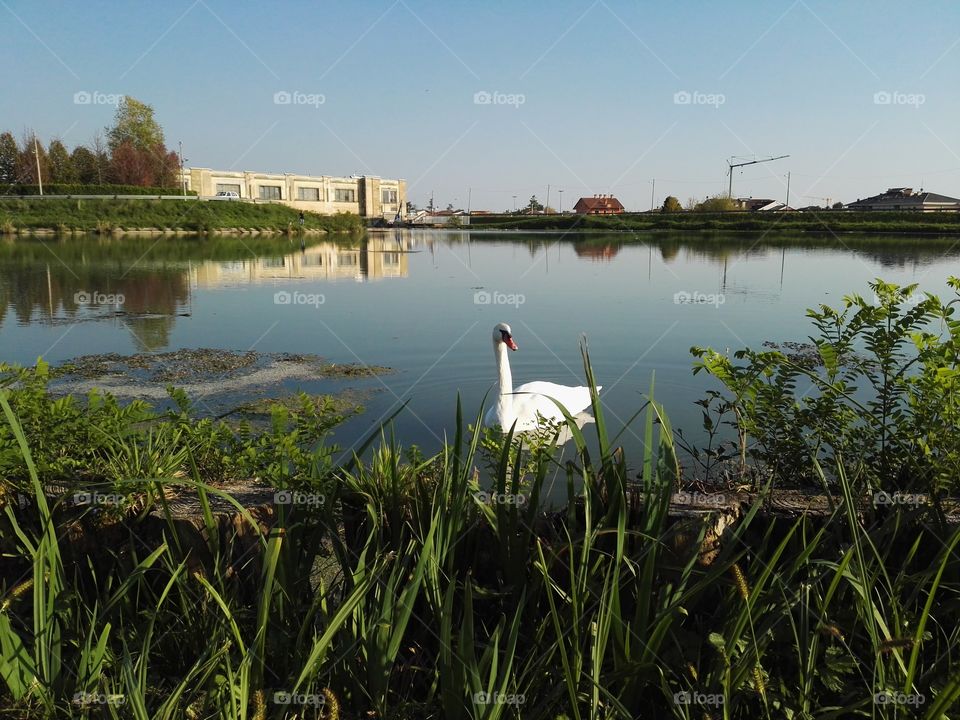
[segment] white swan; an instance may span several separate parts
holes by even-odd
[[[499,378],[498,396],[495,403],[487,412],[484,423],[488,426],[499,426],[506,431],[516,422],[516,432],[535,430],[543,419],[552,422],[563,421],[564,417],[554,400],[559,401],[572,417],[591,406],[590,387],[572,387],[541,381],[526,383],[514,389],[508,356],[508,349],[514,351],[519,348],[513,339],[510,326],[503,322],[495,326],[492,337]],[[598,392],[602,386],[597,386]]]

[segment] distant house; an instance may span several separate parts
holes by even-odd
[[[748,198],[737,198],[735,201],[741,210],[752,211],[757,211],[775,202],[775,201],[771,199],[750,197]]]
[[[581,197],[574,206],[574,212],[578,214],[620,214],[624,212],[624,207],[620,201],[611,195],[596,195],[592,197]]]
[[[782,202],[776,201],[771,201],[766,204],[759,207],[755,208],[755,212],[781,212],[794,211],[795,209]]]
[[[960,199],[921,190],[917,193],[911,188],[891,188],[881,194],[847,204],[843,209],[868,211],[875,210],[911,210],[924,212],[943,211],[960,211]]]

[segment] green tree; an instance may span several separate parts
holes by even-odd
[[[56,183],[72,183],[76,182],[76,173],[72,163],[71,157],[61,140],[56,139],[51,142],[48,150],[49,156],[51,182]]]
[[[0,135],[0,183],[11,184],[17,182],[17,169],[19,152],[16,140],[11,132],[5,132]]]
[[[23,136],[18,154],[17,169],[18,182],[29,184],[38,184],[40,180],[37,175],[38,161],[41,175],[43,182],[49,182],[49,162],[46,150],[33,130],[26,130]]]
[[[835,210],[839,210],[843,209],[844,206],[842,202],[838,201],[831,206],[831,208]]]
[[[175,153],[168,151],[165,145],[163,130],[155,118],[153,107],[126,95],[116,110],[113,126],[107,128],[107,142],[110,152],[110,176],[112,181],[120,184],[149,185],[171,187],[177,184],[178,159]]]
[[[113,125],[106,129],[108,146],[112,154],[122,143],[129,143],[138,151],[152,152],[159,146],[164,146],[164,135],[161,127],[154,117],[154,111],[152,107],[130,96],[125,96],[117,108]]]
[[[536,196],[534,194],[530,199],[526,208],[529,212],[539,212],[543,210],[543,205],[538,201]]]
[[[88,148],[79,144],[70,155],[71,162],[77,182],[84,184],[98,184],[98,174],[97,159],[93,152]]]
[[[666,213],[673,213],[682,211],[682,206],[677,198],[673,196],[668,196],[664,201],[661,212]]]
[[[109,172],[109,167],[110,163],[107,144],[101,132],[97,132],[94,136],[91,142],[90,149],[94,156],[96,171],[96,183],[100,185],[104,184]]]
[[[725,195],[719,195],[717,196],[709,197],[698,203],[694,209],[700,212],[728,212],[740,209],[736,201]]]

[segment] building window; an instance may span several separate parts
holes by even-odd
[[[240,195],[240,191],[241,187],[240,184],[228,184],[216,183],[216,193],[227,192],[234,192]]]
[[[267,258],[262,258],[262,267],[267,268],[280,268],[285,267],[285,257],[269,257]]]
[[[356,202],[356,191],[353,189],[335,189],[335,196],[334,198],[335,202]]]
[[[259,186],[259,198],[263,200],[281,200],[281,186]]]
[[[319,188],[301,187],[298,190],[298,199],[302,201],[320,201],[319,192]]]
[[[381,189],[381,204],[396,204],[398,195],[396,189]]]
[[[359,263],[359,259],[357,254],[351,253],[338,253],[337,258],[337,265],[341,267],[356,267]]]

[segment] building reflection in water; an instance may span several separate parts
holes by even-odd
[[[190,266],[191,286],[201,288],[232,286],[284,280],[351,280],[360,281],[407,277],[409,272],[408,253],[412,250],[410,239],[397,235],[373,235],[356,246],[330,242],[319,243],[287,255],[220,261],[208,261]]]
[[[201,258],[210,249],[192,240],[159,248],[155,257],[132,245],[113,243],[80,243],[57,249],[61,263],[52,262],[34,246],[20,244],[23,257],[11,258],[0,255],[0,328],[11,310],[19,326],[113,320],[123,322],[134,336],[138,350],[153,351],[167,347],[176,319],[192,313],[192,290],[254,284],[282,280],[361,281],[408,277],[409,254],[415,243],[408,235],[376,234],[355,243],[322,242],[301,248],[295,240],[289,252],[251,257],[249,248],[241,243],[226,259],[212,260]],[[97,298],[123,298],[123,302],[104,304]]]

